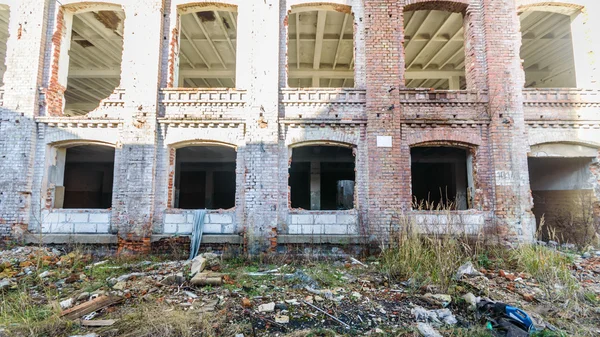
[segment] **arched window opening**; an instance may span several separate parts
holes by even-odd
[[[73,147],[57,149],[57,164],[55,168],[57,172],[55,192],[55,208],[84,209],[106,209],[111,207],[113,187],[114,165],[115,149],[109,146],[95,145],[82,145]]]
[[[178,87],[209,88],[236,88],[236,59],[237,37],[237,12],[225,10],[217,9],[213,10],[205,10],[182,14],[179,21],[180,44],[177,70]]]
[[[236,150],[229,147],[212,145],[192,146],[176,149],[175,183],[174,196],[174,207],[184,209],[228,209],[235,206],[236,179]]]
[[[292,149],[292,159],[289,171],[289,184],[291,196],[291,207],[312,210],[345,210],[354,208],[355,160],[352,149],[347,147],[335,146],[303,146]]]
[[[594,217],[594,206],[597,202],[594,192],[594,178],[589,168],[593,163],[597,154],[597,149],[583,146],[568,144],[545,144],[532,147],[532,153],[535,157],[528,158],[529,176],[534,205],[533,209],[539,232],[544,240],[552,240],[577,244],[583,246],[589,244],[587,240],[595,234]]]
[[[288,20],[288,87],[354,87],[354,17],[352,13],[335,11],[324,8],[320,9],[301,7],[292,7]]]
[[[9,35],[9,24],[10,10],[8,6],[0,5],[0,58],[1,62],[0,67],[0,87],[4,85],[3,79],[6,71],[6,65],[7,43]]]
[[[71,30],[67,37],[71,37],[68,50],[69,60],[68,75],[65,96],[64,115],[69,116],[84,115],[98,107],[100,101],[108,97],[119,85],[120,81],[123,46],[123,33],[125,14],[123,10],[97,10],[72,15]]]
[[[473,193],[472,155],[466,150],[461,148],[447,147],[413,147],[411,151],[411,166],[413,209],[420,210],[465,210],[473,207],[472,203]]]
[[[440,10],[431,10],[408,10],[404,12],[404,44],[405,76],[406,88],[432,88],[438,90],[460,90],[466,88],[465,69],[465,57],[463,20],[463,14]]]
[[[553,12],[531,9],[520,14],[522,41],[520,56],[523,61],[523,68],[525,72],[525,88],[540,88],[577,87],[574,58],[574,50],[571,27],[572,17],[569,15]]]

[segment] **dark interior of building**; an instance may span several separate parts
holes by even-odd
[[[175,184],[175,208],[190,209],[228,209],[235,206],[236,179],[235,169],[236,165],[236,153],[235,149],[223,146],[191,146],[179,149],[176,153]]]
[[[544,240],[553,240],[563,242],[579,243],[585,241],[585,236],[594,232],[593,227],[593,207],[595,200],[592,182],[593,178],[588,166],[592,163],[593,158],[584,158],[537,157],[528,159],[530,182],[534,204],[533,210],[540,234]],[[543,217],[544,221],[544,228],[539,228]]]
[[[305,146],[292,149],[292,161],[289,171],[289,182],[291,197],[291,207],[312,210],[336,210],[353,209],[354,203],[355,159],[351,148],[336,146]]]
[[[102,209],[111,207],[113,185],[115,149],[107,146],[90,145],[67,148],[66,153],[64,175],[64,195],[63,208],[77,208],[92,209],[97,208]]]
[[[416,147],[411,149],[411,166],[412,182],[413,208],[418,209],[436,210],[447,209],[454,210],[468,208],[467,199],[467,151],[459,148],[445,147]]]

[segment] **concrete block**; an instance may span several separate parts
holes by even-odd
[[[190,234],[192,231],[193,225],[190,223],[187,223],[183,224],[179,224],[177,232],[179,234]]]
[[[334,234],[336,235],[347,234],[348,230],[348,226],[346,225],[334,224],[332,225],[325,225],[324,228],[324,233],[327,234]]]
[[[43,211],[42,214],[42,222],[47,223],[57,223],[61,220],[58,219],[60,218],[58,213],[46,211]]]
[[[235,225],[233,224],[227,224],[222,226],[222,233],[227,234],[233,234],[235,231]]]
[[[66,220],[66,222],[80,223],[84,223],[89,221],[89,214],[87,213],[67,213],[65,214]]]
[[[75,224],[74,225],[74,233],[96,233],[97,231],[97,225],[94,223],[77,223]]]
[[[352,234],[357,235],[359,234],[358,228],[358,224],[354,224],[352,225],[348,225],[348,234]]]
[[[186,223],[187,221],[187,217],[185,213],[183,214],[166,214],[165,217],[165,223],[177,224]]]
[[[357,216],[353,215],[343,214],[339,214],[341,215],[337,215],[337,224],[351,225],[357,223]]]
[[[177,224],[171,223],[165,223],[164,226],[163,232],[166,233],[172,234],[177,233]]]
[[[211,223],[209,224],[205,223],[204,226],[204,233],[222,233],[222,225],[220,224],[215,224]]]
[[[313,216],[311,215],[304,215],[298,214],[295,214],[291,215],[291,223],[294,224],[312,224],[313,222]]]
[[[302,225],[302,234],[316,235],[325,233],[324,232],[323,225]]]
[[[96,228],[97,233],[109,233],[110,229],[110,223],[98,223],[97,226],[97,230]]]
[[[51,232],[54,233],[73,233],[74,228],[74,224],[72,223],[66,222],[62,222],[60,223],[52,224],[51,228]]]
[[[189,223],[193,223],[194,221],[194,213],[192,212],[187,212],[186,215],[186,222]]]
[[[45,222],[41,224],[41,229],[42,233],[51,233],[51,226],[52,224],[48,222]]]
[[[228,214],[210,214],[209,217],[210,220],[208,221],[211,223],[228,224],[233,222],[232,220],[232,216]]]
[[[288,234],[302,234],[302,226],[300,225],[295,225],[293,224],[288,226]]]
[[[110,222],[110,214],[106,213],[90,213],[89,216],[89,222],[96,223],[106,223]]]
[[[335,224],[336,222],[336,215],[332,214],[330,215],[315,215],[314,223],[317,224]]]

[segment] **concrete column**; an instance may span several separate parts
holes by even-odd
[[[151,235],[155,182],[157,127],[156,116],[157,116],[159,72],[161,61],[161,51],[163,15],[162,0],[131,0],[124,7],[126,18],[124,29],[124,44],[121,85],[126,91],[125,102],[124,124],[120,136],[120,148],[116,149],[115,162],[115,179],[113,197],[113,223],[119,224],[117,231],[121,239],[137,242]],[[138,249],[134,242],[131,249]],[[142,245],[142,251],[149,247]]]
[[[206,172],[205,183],[205,208],[209,209],[213,207],[213,203],[214,183],[214,172],[212,171],[208,171]]]
[[[321,166],[319,161],[311,161],[310,166],[310,200],[311,210],[320,210],[321,208]]]
[[[528,145],[522,140],[526,132],[524,118],[522,89],[524,81],[524,74],[520,62],[519,48],[521,43],[518,19],[514,0],[501,1],[493,0],[482,0],[485,10],[485,19],[486,47],[488,67],[488,84],[491,95],[488,109],[491,119],[489,130],[492,161],[494,165],[495,198],[494,210],[497,221],[495,231],[504,239],[510,241],[532,241],[535,231],[535,220],[531,211],[532,207],[529,180],[527,157]]]
[[[449,78],[449,90],[460,90],[460,77],[458,76],[454,76]]]
[[[14,1],[10,8],[9,33],[5,63],[7,68],[4,78],[4,96],[3,105],[0,110],[0,237],[9,236],[15,227],[35,229],[39,224],[31,215],[34,156],[36,144],[36,125],[33,119],[39,114],[39,97],[38,88],[42,86],[43,64],[45,49],[47,19],[50,5],[55,6],[55,1],[42,0],[38,1]]]

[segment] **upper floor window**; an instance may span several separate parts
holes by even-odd
[[[434,9],[419,9],[413,10],[408,6],[404,12],[404,50],[406,87],[413,88],[432,88],[438,90],[458,90],[466,88],[465,70],[464,23],[463,13]]]
[[[570,7],[549,6],[545,7],[532,7],[520,13],[522,44],[520,53],[525,73],[525,88],[554,88],[561,87],[565,88],[578,86],[576,75],[574,51],[576,47],[573,42],[572,22],[580,12]]]
[[[98,107],[100,101],[108,97],[120,83],[123,43],[123,38],[125,14],[120,6],[105,5],[83,12],[71,12],[67,7],[59,20],[64,20],[62,39],[58,47],[61,52],[59,60],[58,78],[52,79],[67,89],[64,93],[64,115],[69,116],[84,115]],[[56,109],[55,114],[61,114],[62,106],[49,107],[49,109]]]
[[[322,5],[316,7],[312,6],[293,6],[288,18],[288,87],[354,87],[354,15],[350,12],[350,7],[337,6],[335,11],[332,6]]]
[[[177,80],[176,86],[180,87],[227,88],[236,88],[236,59],[237,37],[237,11],[235,6],[221,6],[217,7],[207,6],[194,9],[188,8],[180,11],[179,24],[179,51],[175,58],[177,63],[175,67],[178,73],[174,76]]]

